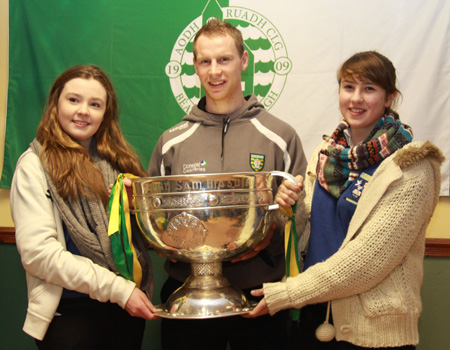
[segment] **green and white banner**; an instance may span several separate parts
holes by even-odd
[[[415,140],[429,140],[439,146],[450,160],[450,2],[445,0],[416,1],[404,0],[319,0],[315,1],[215,0],[15,0],[9,2],[9,70],[5,158],[0,187],[9,188],[17,159],[34,137],[42,114],[48,90],[56,77],[68,67],[79,64],[94,64],[100,66],[111,77],[119,97],[122,130],[141,158],[146,168],[157,139],[164,130],[177,123],[201,97],[202,90],[193,68],[192,41],[196,33],[209,17],[217,17],[230,22],[242,31],[250,58],[249,68],[243,76],[242,88],[245,94],[254,93],[273,114],[294,126],[301,138],[308,158],[323,136],[332,132],[340,119],[336,73],[340,64],[355,52],[375,49],[390,58],[396,67],[404,102],[398,108],[402,121],[413,127]],[[443,166],[442,195],[449,195],[449,160]]]

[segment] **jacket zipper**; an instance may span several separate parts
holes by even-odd
[[[222,143],[221,158],[222,163],[224,159],[224,142],[225,136],[228,130],[228,128],[230,121],[230,117],[226,118],[228,119],[224,119],[223,123],[222,136]]]

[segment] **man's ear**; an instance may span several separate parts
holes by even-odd
[[[241,58],[241,70],[244,71],[247,69],[249,60],[249,56],[247,51],[244,51],[244,52]]]
[[[194,56],[193,61],[193,62],[196,74],[198,75],[197,68],[196,59]]]

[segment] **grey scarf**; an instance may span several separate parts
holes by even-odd
[[[82,255],[90,259],[95,263],[106,268],[114,273],[119,274],[114,262],[108,230],[108,216],[107,209],[99,199],[91,199],[80,195],[76,201],[71,199],[64,201],[59,194],[49,174],[45,170],[45,175],[52,200],[56,207],[61,218],[65,224],[71,238]],[[145,250],[144,244],[137,234],[133,236],[139,260],[142,266],[143,276],[141,287],[151,298],[153,283],[150,258]],[[97,153],[95,142],[93,140],[90,151],[94,163],[101,171],[105,180],[105,187],[113,184],[119,173],[117,170],[113,169],[109,162],[103,158]],[[34,153],[39,156],[42,146],[35,138],[30,146]],[[45,169],[47,164],[43,164]]]

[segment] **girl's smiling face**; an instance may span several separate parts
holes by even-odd
[[[58,120],[63,130],[76,141],[88,148],[92,138],[98,130],[103,120],[106,108],[107,98],[106,90],[100,82],[94,79],[75,78],[66,82],[58,100]]]
[[[341,114],[350,127],[352,138],[352,142],[356,144],[364,140],[385,113],[385,109],[391,105],[396,94],[387,95],[386,91],[380,86],[369,81],[354,80],[349,78],[343,78],[340,83],[339,92],[339,103]]]

